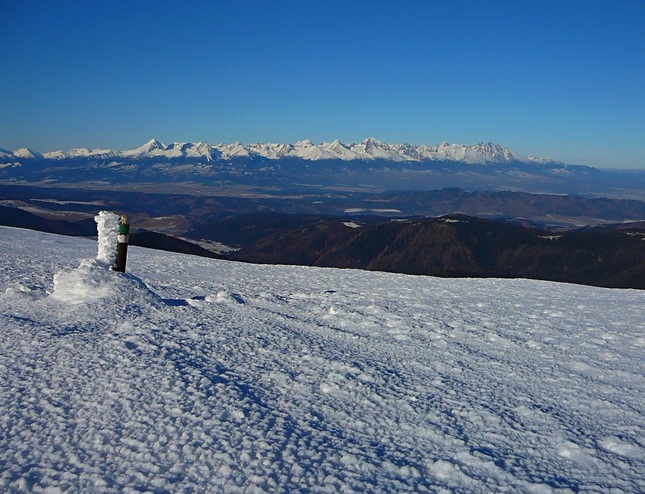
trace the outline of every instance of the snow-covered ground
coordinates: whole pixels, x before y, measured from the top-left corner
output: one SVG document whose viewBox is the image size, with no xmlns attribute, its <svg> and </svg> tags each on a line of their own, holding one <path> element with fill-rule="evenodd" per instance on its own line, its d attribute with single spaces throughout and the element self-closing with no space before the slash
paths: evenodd
<svg viewBox="0 0 645 494">
<path fill-rule="evenodd" d="M 645 492 L 645 291 L 604 289 L 526 280 L 454 280 L 346 270 L 254 265 L 206 259 L 130 247 L 127 274 L 112 273 L 96 260 L 97 242 L 0 227 L 0 492 L 44 492 Z"/>
</svg>

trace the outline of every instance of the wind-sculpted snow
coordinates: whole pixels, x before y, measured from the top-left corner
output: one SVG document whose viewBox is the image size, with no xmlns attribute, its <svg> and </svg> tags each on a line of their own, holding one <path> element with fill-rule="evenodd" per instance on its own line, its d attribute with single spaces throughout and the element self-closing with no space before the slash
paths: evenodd
<svg viewBox="0 0 645 494">
<path fill-rule="evenodd" d="M 127 275 L 109 271 L 95 262 L 96 242 L 0 227 L 0 491 L 19 492 L 644 492 L 645 484 L 645 293 L 522 280 L 454 280 L 346 270 L 251 265 L 131 248 Z"/>
</svg>

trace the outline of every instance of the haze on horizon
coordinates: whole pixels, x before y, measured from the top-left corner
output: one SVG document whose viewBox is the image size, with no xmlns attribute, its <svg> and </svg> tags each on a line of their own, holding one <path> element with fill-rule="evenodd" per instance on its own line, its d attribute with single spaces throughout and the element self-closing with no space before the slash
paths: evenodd
<svg viewBox="0 0 645 494">
<path fill-rule="evenodd" d="M 603 168 L 645 168 L 645 3 L 640 0 L 546 1 L 531 3 L 465 0 L 428 2 L 414 1 L 393 7 L 389 2 L 263 2 L 192 2 L 181 6 L 172 2 L 25 2 L 3 2 L 0 59 L 4 71 L 0 84 L 0 148 L 13 150 L 24 146 L 42 152 L 75 147 L 133 149 L 154 137 L 165 143 L 177 141 L 294 143 L 299 140 L 357 142 L 371 136 L 385 142 L 435 145 L 443 141 L 464 144 L 493 141 L 521 153 Z"/>
</svg>

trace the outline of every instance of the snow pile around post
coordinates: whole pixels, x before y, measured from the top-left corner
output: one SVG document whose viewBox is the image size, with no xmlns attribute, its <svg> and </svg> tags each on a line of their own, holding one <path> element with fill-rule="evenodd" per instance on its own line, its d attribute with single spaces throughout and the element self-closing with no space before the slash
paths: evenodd
<svg viewBox="0 0 645 494">
<path fill-rule="evenodd" d="M 50 295 L 52 299 L 74 306 L 93 303 L 101 303 L 101 313 L 107 304 L 119 305 L 123 311 L 131 309 L 136 311 L 141 304 L 154 307 L 164 303 L 142 280 L 129 273 L 118 273 L 105 269 L 105 265 L 94 259 L 83 259 L 77 268 L 69 270 L 61 270 L 53 275 L 54 288 Z"/>
<path fill-rule="evenodd" d="M 98 236 L 98 248 L 97 261 L 102 264 L 108 267 L 112 267 L 116 261 L 116 252 L 117 240 L 120 217 L 114 213 L 102 211 L 94 218 L 97 224 Z"/>
<path fill-rule="evenodd" d="M 120 216 L 110 212 L 102 211 L 95 217 L 98 233 L 98 253 L 96 259 L 83 259 L 77 268 L 70 270 L 61 270 L 53 275 L 54 288 L 50 295 L 53 299 L 73 305 L 95 302 L 106 297 L 120 300 L 120 304 L 128 304 L 128 300 L 143 300 L 154 305 L 160 302 L 159 297 L 153 292 L 137 277 L 124 273 L 119 276 L 112 269 L 116 261 L 116 248 Z"/>
<path fill-rule="evenodd" d="M 74 306 L 94 303 L 99 311 L 97 315 L 110 313 L 110 306 L 119 306 L 121 311 L 140 311 L 140 306 L 157 307 L 166 303 L 139 278 L 129 273 L 118 273 L 105 269 L 105 265 L 94 259 L 83 259 L 77 268 L 69 270 L 60 270 L 53 275 L 54 288 L 49 298 Z M 180 304 L 188 304 L 181 300 Z"/>
<path fill-rule="evenodd" d="M 73 304 L 79 304 L 100 299 L 110 294 L 114 288 L 114 273 L 104 269 L 104 266 L 97 260 L 83 260 L 78 268 L 68 271 L 59 271 L 53 276 L 54 288 L 51 297 L 61 301 Z"/>
<path fill-rule="evenodd" d="M 102 211 L 95 216 L 98 234 L 98 253 L 95 260 L 89 259 L 82 260 L 78 268 L 71 270 L 57 272 L 53 277 L 54 289 L 50 296 L 54 299 L 75 305 L 98 300 L 110 294 L 115 292 L 115 275 L 109 271 L 116 262 L 116 248 L 119 222 L 120 217 L 112 212 Z"/>
<path fill-rule="evenodd" d="M 83 259 L 77 268 L 68 270 L 61 270 L 54 274 L 54 289 L 49 295 L 52 299 L 72 305 L 99 303 L 102 307 L 111 304 L 117 304 L 126 310 L 130 308 L 136 310 L 141 303 L 155 307 L 165 302 L 141 280 L 132 274 L 126 273 L 117 273 L 107 269 L 95 259 Z"/>
<path fill-rule="evenodd" d="M 608 289 L 526 280 L 450 279 L 348 270 L 246 264 L 133 248 L 134 274 L 118 275 L 87 260 L 64 276 L 72 263 L 94 256 L 94 242 L 0 227 L 0 492 L 190 492 L 551 493 L 645 493 L 645 291 Z M 56 272 L 56 292 L 79 301 L 81 286 L 110 286 L 110 293 L 85 305 L 69 305 L 46 295 Z M 65 259 L 54 255 L 65 249 Z"/>
</svg>

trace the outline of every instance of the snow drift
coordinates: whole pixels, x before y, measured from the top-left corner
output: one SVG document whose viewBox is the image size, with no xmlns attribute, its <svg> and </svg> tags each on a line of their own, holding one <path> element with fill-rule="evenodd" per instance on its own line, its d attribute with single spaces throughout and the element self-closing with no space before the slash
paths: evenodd
<svg viewBox="0 0 645 494">
<path fill-rule="evenodd" d="M 526 492 L 641 492 L 645 490 L 645 293 L 523 280 L 458 280 L 333 269 L 251 265 L 131 248 L 128 275 L 101 269 L 94 261 L 96 242 L 0 227 L 0 489 L 13 492 L 480 492 L 503 491 Z"/>
</svg>

